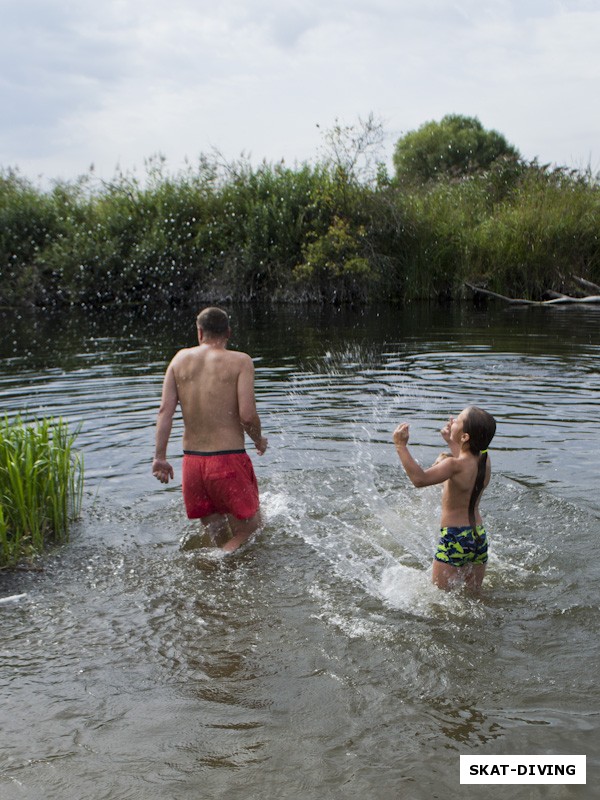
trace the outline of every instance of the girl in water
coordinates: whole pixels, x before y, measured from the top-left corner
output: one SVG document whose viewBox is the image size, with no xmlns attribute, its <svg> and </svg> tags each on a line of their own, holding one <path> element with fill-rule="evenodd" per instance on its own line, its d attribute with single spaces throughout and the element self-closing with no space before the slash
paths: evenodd
<svg viewBox="0 0 600 800">
<path fill-rule="evenodd" d="M 408 451 L 409 426 L 406 422 L 398 425 L 393 435 L 394 444 L 403 467 L 415 487 L 421 487 L 443 483 L 441 522 L 441 536 L 433 561 L 432 582 L 441 589 L 449 589 L 464 583 L 469 589 L 478 590 L 481 586 L 486 568 L 488 546 L 486 534 L 479 511 L 479 500 L 490 479 L 491 467 L 487 449 L 495 433 L 497 423 L 490 414 L 474 405 L 462 411 L 456 419 L 451 418 L 440 433 L 450 448 L 450 454 L 442 453 L 430 468 L 423 470 Z"/>
</svg>

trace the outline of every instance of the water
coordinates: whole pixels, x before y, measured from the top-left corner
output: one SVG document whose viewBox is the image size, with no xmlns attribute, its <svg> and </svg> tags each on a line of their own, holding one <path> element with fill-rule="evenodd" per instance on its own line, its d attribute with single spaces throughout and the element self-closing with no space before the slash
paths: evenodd
<svg viewBox="0 0 600 800">
<path fill-rule="evenodd" d="M 588 754 L 588 786 L 509 787 L 514 799 L 591 798 L 600 758 L 598 731 L 598 561 L 595 556 L 600 508 L 597 456 L 600 445 L 600 317 L 596 309 L 412 308 L 365 312 L 234 311 L 234 345 L 255 356 L 258 405 L 271 446 L 263 458 L 253 455 L 268 525 L 255 542 L 231 559 L 218 560 L 207 550 L 182 552 L 178 541 L 196 528 L 183 514 L 180 493 L 180 421 L 174 427 L 170 451 L 178 480 L 164 489 L 150 475 L 155 418 L 164 367 L 177 348 L 195 343 L 193 315 L 178 310 L 168 322 L 66 313 L 61 319 L 4 313 L 0 387 L 6 414 L 61 415 L 82 429 L 78 441 L 86 462 L 85 509 L 68 545 L 48 554 L 41 572 L 0 573 L 2 736 L 0 798 L 98 800 L 278 799 L 502 798 L 504 787 L 458 786 L 459 754 Z M 482 508 L 491 539 L 491 557 L 482 600 L 438 592 L 430 584 L 430 563 L 438 525 L 440 489 L 415 490 L 405 479 L 390 440 L 397 422 L 410 420 L 412 450 L 422 464 L 432 463 L 443 444 L 438 432 L 447 417 L 475 401 L 498 417 L 498 431 L 491 450 L 494 476 Z"/>
</svg>

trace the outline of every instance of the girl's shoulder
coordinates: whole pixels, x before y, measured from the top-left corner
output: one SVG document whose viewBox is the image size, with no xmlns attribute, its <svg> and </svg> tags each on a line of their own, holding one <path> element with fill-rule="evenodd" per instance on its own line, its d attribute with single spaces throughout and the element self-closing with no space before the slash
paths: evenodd
<svg viewBox="0 0 600 800">
<path fill-rule="evenodd" d="M 456 475 L 467 476 L 469 477 L 476 474 L 478 465 L 478 457 L 470 453 L 463 452 L 454 458 Z"/>
</svg>

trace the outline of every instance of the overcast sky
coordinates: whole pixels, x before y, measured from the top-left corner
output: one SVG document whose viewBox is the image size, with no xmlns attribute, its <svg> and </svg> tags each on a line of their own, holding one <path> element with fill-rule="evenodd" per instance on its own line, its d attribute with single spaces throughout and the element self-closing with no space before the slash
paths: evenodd
<svg viewBox="0 0 600 800">
<path fill-rule="evenodd" d="M 486 128 L 499 130 L 526 158 L 600 171 L 600 0 L 255 0 L 0 0 L 0 168 L 16 167 L 32 180 L 73 179 L 94 165 L 97 176 L 110 179 L 118 168 L 143 174 L 145 158 L 161 152 L 173 172 L 216 148 L 229 160 L 245 152 L 255 162 L 285 160 L 288 165 L 317 159 L 323 132 L 337 121 L 349 125 L 371 113 L 382 122 L 386 133 L 385 157 L 389 160 L 400 135 L 451 112 L 478 117 Z"/>
</svg>

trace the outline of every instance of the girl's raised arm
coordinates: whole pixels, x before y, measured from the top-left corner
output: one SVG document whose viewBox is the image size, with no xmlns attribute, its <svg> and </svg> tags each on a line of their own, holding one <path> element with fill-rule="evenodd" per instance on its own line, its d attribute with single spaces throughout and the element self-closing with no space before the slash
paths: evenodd
<svg viewBox="0 0 600 800">
<path fill-rule="evenodd" d="M 393 440 L 402 465 L 407 475 L 415 487 L 419 488 L 442 483 L 452 477 L 458 471 L 459 467 L 456 457 L 449 457 L 435 462 L 432 466 L 425 470 L 415 461 L 408 449 L 409 427 L 408 423 L 402 423 L 394 430 Z"/>
</svg>

